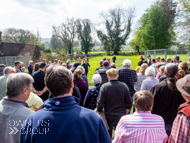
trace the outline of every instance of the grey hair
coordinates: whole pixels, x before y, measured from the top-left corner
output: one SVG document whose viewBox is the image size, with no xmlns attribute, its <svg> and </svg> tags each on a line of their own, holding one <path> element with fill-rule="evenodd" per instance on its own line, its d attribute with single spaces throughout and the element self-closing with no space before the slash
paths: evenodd
<svg viewBox="0 0 190 143">
<path fill-rule="evenodd" d="M 162 75 L 163 74 L 165 70 L 165 66 L 161 66 L 159 69 L 159 71 Z"/>
<path fill-rule="evenodd" d="M 8 74 L 12 72 L 15 72 L 15 69 L 13 67 L 9 66 L 4 69 L 4 74 Z"/>
<path fill-rule="evenodd" d="M 28 89 L 30 85 L 34 82 L 34 79 L 29 74 L 23 73 L 19 73 L 15 74 L 11 74 L 8 78 L 7 81 L 7 91 L 6 93 L 9 98 L 13 97 L 17 97 L 21 95 L 23 90 L 24 89 Z"/>
<path fill-rule="evenodd" d="M 33 62 L 31 59 L 29 62 L 29 64 Z"/>
<path fill-rule="evenodd" d="M 145 72 L 145 75 L 148 76 L 148 75 L 151 76 L 155 76 L 155 69 L 152 67 L 148 67 Z"/>
<path fill-rule="evenodd" d="M 131 66 L 131 60 L 127 59 L 123 61 L 123 66 L 126 65 Z"/>
<path fill-rule="evenodd" d="M 175 75 L 177 74 L 178 70 L 178 66 L 176 64 L 172 63 L 168 63 L 165 67 L 165 70 L 167 79 L 167 83 L 168 87 L 171 91 L 172 92 L 176 90 L 176 80 Z"/>
<path fill-rule="evenodd" d="M 85 74 L 85 69 L 81 66 L 79 66 L 76 68 L 82 70 L 82 74 Z"/>
<path fill-rule="evenodd" d="M 96 85 L 97 84 L 101 84 L 102 83 L 102 79 L 100 75 L 101 74 L 94 74 L 92 78 L 94 84 Z"/>
</svg>

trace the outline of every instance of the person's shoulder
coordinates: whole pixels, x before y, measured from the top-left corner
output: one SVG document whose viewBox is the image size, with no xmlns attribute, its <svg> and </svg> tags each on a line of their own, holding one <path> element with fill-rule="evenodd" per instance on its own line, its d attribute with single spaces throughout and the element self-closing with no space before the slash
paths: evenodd
<svg viewBox="0 0 190 143">
<path fill-rule="evenodd" d="M 20 113 L 23 113 L 22 116 L 26 117 L 26 118 L 31 115 L 35 113 L 35 112 L 26 107 L 22 107 L 21 109 L 20 107 Z"/>
<path fill-rule="evenodd" d="M 81 113 L 80 111 L 81 115 L 80 117 L 82 118 L 86 118 L 90 120 L 101 120 L 101 116 L 97 113 L 94 111 L 90 109 L 88 109 L 80 106 L 77 108 L 81 108 Z"/>
</svg>

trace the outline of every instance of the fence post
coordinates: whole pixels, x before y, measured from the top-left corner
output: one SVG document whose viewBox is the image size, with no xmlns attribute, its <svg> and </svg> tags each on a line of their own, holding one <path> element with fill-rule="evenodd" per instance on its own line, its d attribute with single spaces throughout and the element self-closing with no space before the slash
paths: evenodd
<svg viewBox="0 0 190 143">
<path fill-rule="evenodd" d="M 188 57 L 190 57 L 190 47 L 189 50 Z"/>
<path fill-rule="evenodd" d="M 165 59 L 167 59 L 167 49 L 165 49 Z"/>
<path fill-rule="evenodd" d="M 8 66 L 7 61 L 7 57 L 5 57 L 5 63 L 6 61 L 5 65 Z"/>
</svg>

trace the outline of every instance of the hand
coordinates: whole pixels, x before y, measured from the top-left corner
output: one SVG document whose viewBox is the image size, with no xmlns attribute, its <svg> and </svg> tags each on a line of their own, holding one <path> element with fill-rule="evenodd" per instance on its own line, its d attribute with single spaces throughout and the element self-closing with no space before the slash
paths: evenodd
<svg viewBox="0 0 190 143">
<path fill-rule="evenodd" d="M 38 96 L 40 96 L 44 93 L 42 91 L 38 91 Z"/>
</svg>

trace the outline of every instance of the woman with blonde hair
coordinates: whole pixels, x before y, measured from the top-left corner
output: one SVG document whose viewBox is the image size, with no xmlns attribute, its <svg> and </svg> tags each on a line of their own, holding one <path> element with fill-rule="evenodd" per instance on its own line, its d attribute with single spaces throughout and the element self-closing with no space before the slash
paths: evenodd
<svg viewBox="0 0 190 143">
<path fill-rule="evenodd" d="M 148 66 L 145 62 L 144 64 L 142 64 L 139 70 L 139 73 L 137 73 L 137 81 L 134 87 L 137 93 L 138 90 L 139 91 L 140 91 L 143 80 L 147 77 L 145 75 L 145 71 L 148 67 Z"/>
<path fill-rule="evenodd" d="M 182 62 L 180 64 L 179 62 L 178 68 L 181 70 L 185 70 L 183 71 L 187 74 L 190 74 L 189 67 L 188 63 L 186 62 Z"/>
<path fill-rule="evenodd" d="M 86 94 L 88 90 L 88 88 L 87 83 L 83 80 L 82 75 L 82 70 L 81 69 L 77 69 L 74 71 L 73 78 L 74 80 L 73 81 L 75 85 L 79 88 L 81 96 L 80 104 L 82 107 L 84 99 Z"/>
</svg>

